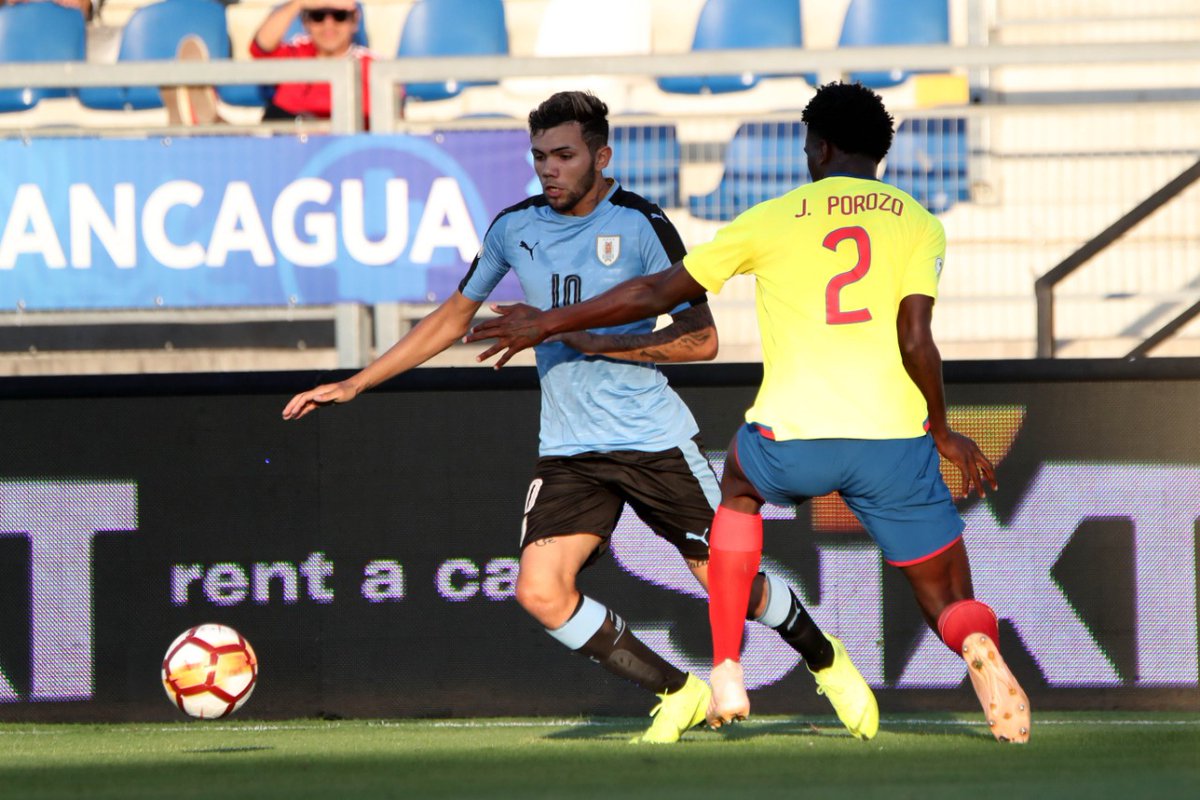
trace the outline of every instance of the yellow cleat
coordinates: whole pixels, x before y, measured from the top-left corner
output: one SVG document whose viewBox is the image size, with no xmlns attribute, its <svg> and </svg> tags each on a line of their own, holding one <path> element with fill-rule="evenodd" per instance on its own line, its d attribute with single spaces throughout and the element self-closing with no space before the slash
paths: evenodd
<svg viewBox="0 0 1200 800">
<path fill-rule="evenodd" d="M 983 708 L 990 730 L 998 741 L 1004 742 L 1025 743 L 1030 738 L 1031 714 L 1028 698 L 1007 666 L 991 638 L 981 633 L 972 633 L 963 644 L 963 657 L 967 664 L 969 677 Z"/>
<path fill-rule="evenodd" d="M 704 721 L 711 695 L 708 684 L 689 673 L 683 687 L 673 693 L 659 695 L 660 703 L 650 713 L 654 720 L 649 728 L 643 735 L 632 740 L 635 743 L 673 743 L 678 741 L 684 733 Z"/>
<path fill-rule="evenodd" d="M 841 640 L 829 634 L 825 634 L 834 649 L 834 661 L 829 667 L 815 672 L 810 671 L 817 683 L 817 692 L 827 697 L 841 721 L 852 735 L 863 740 L 869 740 L 877 734 L 879 725 L 879 713 L 877 703 L 872 691 L 853 663 Z"/>
<path fill-rule="evenodd" d="M 722 663 L 714 667 L 710 676 L 712 687 L 712 696 L 706 715 L 709 726 L 715 729 L 730 723 L 744 720 L 749 716 L 750 706 L 744 683 L 744 673 L 741 663 L 726 658 Z"/>
</svg>

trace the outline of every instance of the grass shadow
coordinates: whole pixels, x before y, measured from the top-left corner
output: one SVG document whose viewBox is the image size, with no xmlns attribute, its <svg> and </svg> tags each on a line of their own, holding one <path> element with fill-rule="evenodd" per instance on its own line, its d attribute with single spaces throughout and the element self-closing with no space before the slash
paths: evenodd
<svg viewBox="0 0 1200 800">
<path fill-rule="evenodd" d="M 644 722 L 640 719 L 632 718 L 587 718 L 575 724 L 545 734 L 541 738 L 551 740 L 628 740 L 642 733 L 649 726 L 649 721 Z"/>
<path fill-rule="evenodd" d="M 791 719 L 759 719 L 728 725 L 718 730 L 713 730 L 702 724 L 685 734 L 685 740 L 692 741 L 746 740 L 769 736 L 837 738 L 851 736 L 836 721 L 828 725 L 819 725 L 808 719 L 795 718 Z M 544 734 L 541 738 L 549 740 L 575 741 L 582 740 L 605 741 L 628 741 L 638 736 L 648 728 L 650 721 L 637 718 L 596 718 L 583 720 L 579 723 Z"/>
</svg>

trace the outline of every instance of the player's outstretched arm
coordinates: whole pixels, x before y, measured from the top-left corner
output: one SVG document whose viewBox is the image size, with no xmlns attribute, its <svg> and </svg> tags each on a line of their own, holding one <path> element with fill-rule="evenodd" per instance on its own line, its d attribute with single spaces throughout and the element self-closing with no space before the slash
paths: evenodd
<svg viewBox="0 0 1200 800">
<path fill-rule="evenodd" d="M 994 467 L 973 440 L 950 429 L 947 422 L 942 374 L 942 362 L 931 332 L 933 298 L 923 295 L 909 295 L 902 300 L 898 311 L 897 330 L 899 345 L 905 369 L 926 400 L 931 435 L 940 453 L 959 469 L 964 479 L 964 498 L 974 487 L 982 497 L 989 488 L 997 489 Z"/>
<path fill-rule="evenodd" d="M 584 353 L 631 361 L 661 363 L 712 360 L 717 354 L 719 345 L 716 327 L 707 302 L 686 308 L 673 316 L 671 324 L 646 334 L 597 334 L 589 332 L 569 332 L 551 337 L 551 341 L 560 341 Z"/>
<path fill-rule="evenodd" d="M 495 368 L 503 366 L 518 352 L 541 342 L 555 334 L 621 324 L 657 316 L 705 292 L 704 288 L 691 277 L 680 261 L 661 272 L 631 279 L 585 302 L 542 311 L 523 304 L 492 307 L 501 316 L 477 325 L 463 341 L 470 342 L 496 338 L 497 342 L 479 355 L 476 360 L 482 361 L 500 352 Z"/>
<path fill-rule="evenodd" d="M 465 334 L 481 304 L 457 292 L 423 319 L 385 353 L 359 372 L 343 381 L 322 385 L 294 396 L 284 408 L 282 415 L 285 420 L 297 419 L 324 405 L 349 402 L 366 390 L 421 364 L 446 349 Z"/>
</svg>

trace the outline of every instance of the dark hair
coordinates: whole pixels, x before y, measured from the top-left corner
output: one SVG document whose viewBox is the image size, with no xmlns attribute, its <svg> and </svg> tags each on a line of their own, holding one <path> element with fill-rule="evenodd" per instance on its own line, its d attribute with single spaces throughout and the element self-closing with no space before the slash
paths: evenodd
<svg viewBox="0 0 1200 800">
<path fill-rule="evenodd" d="M 571 91 L 556 93 L 543 102 L 529 114 L 528 125 L 531 134 L 536 134 L 569 122 L 580 122 L 582 137 L 590 152 L 594 153 L 600 148 L 608 144 L 609 128 L 607 117 L 608 106 L 589 92 Z"/>
<path fill-rule="evenodd" d="M 845 153 L 867 155 L 877 162 L 882 161 L 889 149 L 893 138 L 893 118 L 887 111 L 880 96 L 860 83 L 831 82 L 820 87 L 802 112 L 802 121 L 817 135 Z"/>
</svg>

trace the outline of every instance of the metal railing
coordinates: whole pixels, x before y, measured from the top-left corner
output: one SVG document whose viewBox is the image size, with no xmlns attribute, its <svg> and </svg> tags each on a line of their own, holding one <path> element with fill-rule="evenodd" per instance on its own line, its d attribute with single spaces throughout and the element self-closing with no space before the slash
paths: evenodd
<svg viewBox="0 0 1200 800">
<path fill-rule="evenodd" d="M 877 70 L 936 71 L 968 70 L 982 85 L 977 91 L 986 94 L 987 69 L 1011 65 L 1156 63 L 1176 61 L 1200 61 L 1200 42 L 1138 42 L 1125 44 L 1017 45 L 935 45 L 819 49 L 774 48 L 753 50 L 723 50 L 644 56 L 529 58 L 487 56 L 408 59 L 373 62 L 371 69 L 370 118 L 372 132 L 394 131 L 398 115 L 395 87 L 405 82 L 494 80 L 521 77 L 555 77 L 592 75 L 670 77 L 675 76 L 737 74 L 752 72 L 765 75 L 795 75 L 815 72 L 822 82 L 839 79 L 847 72 Z"/>
<path fill-rule="evenodd" d="M 817 73 L 824 82 L 851 71 L 899 69 L 913 71 L 983 70 L 1010 65 L 1157 63 L 1177 61 L 1200 61 L 1200 41 L 1119 44 L 916 46 L 808 49 L 727 50 L 660 55 L 551 58 L 486 56 L 378 60 L 371 63 L 371 130 L 382 134 L 394 130 L 400 112 L 395 88 L 406 82 L 492 80 L 521 77 L 554 77 L 590 75 L 669 77 L 704 74 L 739 74 L 750 71 L 768 75 Z M 154 61 L 101 64 L 86 62 L 0 64 L 0 88 L 70 88 L 124 86 L 219 85 L 256 85 L 286 82 L 328 82 L 332 89 L 332 132 L 342 134 L 361 131 L 362 103 L 357 61 L 328 59 L 274 59 L 258 61 L 217 60 L 205 62 Z"/>
<path fill-rule="evenodd" d="M 1054 287 L 1100 254 L 1140 223 L 1180 194 L 1200 178 L 1200 160 L 1136 206 L 1057 265 L 1035 281 L 1035 294 L 1037 309 L 1037 357 L 1052 358 L 1056 356 Z M 1197 305 L 1193 307 L 1158 332 L 1166 335 L 1150 337 L 1144 345 L 1152 341 L 1156 345 L 1168 335 L 1177 331 L 1194 316 Z M 1143 356 L 1154 345 L 1137 347 L 1127 355 L 1131 358 Z"/>
<path fill-rule="evenodd" d="M 352 134 L 363 130 L 361 65 L 354 59 L 277 59 L 257 61 L 236 61 L 224 59 L 204 62 L 154 61 L 96 64 L 88 62 L 16 63 L 0 64 L 0 89 L 61 88 L 73 89 L 93 87 L 136 86 L 257 85 L 297 82 L 328 83 L 331 87 L 331 131 L 338 134 Z M 25 132 L 36 134 L 36 128 Z"/>
</svg>

